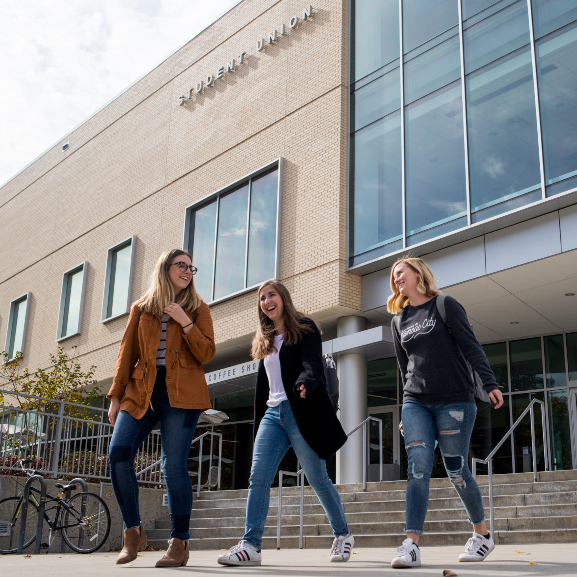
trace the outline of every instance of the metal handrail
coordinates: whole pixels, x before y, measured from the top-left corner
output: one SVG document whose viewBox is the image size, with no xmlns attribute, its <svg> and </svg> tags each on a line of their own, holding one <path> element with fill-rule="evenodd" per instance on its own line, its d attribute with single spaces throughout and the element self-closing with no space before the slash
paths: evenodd
<svg viewBox="0 0 577 577">
<path fill-rule="evenodd" d="M 487 464 L 488 468 L 489 486 L 490 522 L 490 530 L 495 533 L 494 520 L 493 489 L 492 476 L 492 459 L 497 452 L 519 424 L 528 412 L 530 412 L 531 426 L 532 449 L 533 469 L 534 482 L 537 482 L 537 465 L 536 452 L 535 429 L 534 410 L 533 406 L 537 403 L 541 405 L 542 424 L 545 470 L 549 470 L 548 464 L 549 460 L 549 449 L 547 439 L 547 431 L 545 410 L 545 406 L 544 402 L 537 399 L 533 399 L 517 420 L 488 456 L 484 459 L 472 458 L 472 475 L 476 479 L 476 467 L 477 463 Z"/>
<path fill-rule="evenodd" d="M 205 436 L 210 435 L 211 437 L 210 455 L 209 468 L 209 476 L 210 474 L 210 467 L 212 466 L 213 450 L 213 437 L 219 437 L 219 443 L 218 470 L 217 490 L 220 490 L 221 482 L 222 447 L 222 433 L 216 433 L 212 431 L 207 431 L 193 440 L 191 445 L 198 441 L 201 441 Z M 203 447 L 203 443 L 199 442 L 199 459 L 198 480 L 197 497 L 200 498 L 202 465 Z"/>
<path fill-rule="evenodd" d="M 283 475 L 296 476 L 297 478 L 297 487 L 299 484 L 299 477 L 300 479 L 300 511 L 299 534 L 299 548 L 303 550 L 303 528 L 304 506 L 304 481 L 305 475 L 303 469 L 299 469 L 296 473 L 287 471 L 279 471 L 279 484 L 278 503 L 277 526 L 277 550 L 280 550 L 281 532 L 282 495 L 282 491 Z"/>
<path fill-rule="evenodd" d="M 30 476 L 25 485 L 23 496 L 23 501 L 22 505 L 17 553 L 22 554 L 24 548 L 26 525 L 29 504 L 29 500 L 31 485 L 34 480 L 39 480 L 41 486 L 36 535 L 35 554 L 39 554 L 42 540 L 42 533 L 47 490 L 46 481 L 40 474 L 35 474 Z"/>
<path fill-rule="evenodd" d="M 346 436 L 349 437 L 361 427 L 363 427 L 363 492 L 367 491 L 367 448 L 366 440 L 367 442 L 367 425 L 370 420 L 375 421 L 379 423 L 379 445 L 380 449 L 379 454 L 379 481 L 383 482 L 383 457 L 382 434 L 382 419 L 370 416 L 363 421 Z"/>
</svg>

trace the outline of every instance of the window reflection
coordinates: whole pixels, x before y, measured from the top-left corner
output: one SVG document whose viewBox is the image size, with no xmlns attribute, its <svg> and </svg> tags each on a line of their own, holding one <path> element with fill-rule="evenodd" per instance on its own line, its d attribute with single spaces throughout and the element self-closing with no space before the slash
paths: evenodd
<svg viewBox="0 0 577 577">
<path fill-rule="evenodd" d="M 248 193 L 249 187 L 247 182 L 245 186 L 220 198 L 218 221 L 214 298 L 218 299 L 243 289 L 245 285 L 244 281 L 248 200 Z"/>
<path fill-rule="evenodd" d="M 461 82 L 456 82 L 411 105 L 406 108 L 405 135 L 406 183 L 407 244 L 413 244 L 422 240 L 414 235 L 466 216 L 465 162 L 464 157 Z"/>
<path fill-rule="evenodd" d="M 531 58 L 530 49 L 527 47 L 473 73 L 466 77 L 469 156 L 472 217 L 474 222 L 511 210 L 513 201 L 517 207 L 541 199 L 539 159 Z"/>
<path fill-rule="evenodd" d="M 402 237 L 402 196 L 400 112 L 396 112 L 354 134 L 351 138 L 351 175 L 353 187 L 351 214 L 352 218 L 351 246 L 352 254 L 357 255 L 399 241 Z"/>
<path fill-rule="evenodd" d="M 395 357 L 367 362 L 367 403 L 369 407 L 377 407 L 387 405 L 397 405 L 397 381 L 398 365 Z"/>
<path fill-rule="evenodd" d="M 379 119 L 384 117 L 400 108 L 400 73 L 398 68 L 397 68 L 353 93 L 352 111 L 354 129 L 357 130 Z"/>
<path fill-rule="evenodd" d="M 461 0 L 462 4 L 463 20 L 465 20 L 479 13 L 496 4 L 499 4 L 498 0 Z"/>
<path fill-rule="evenodd" d="M 517 473 L 533 471 L 532 441 L 531 430 L 530 412 L 528 412 L 514 431 L 515 463 Z M 534 411 L 537 471 L 545 470 L 542 420 L 542 405 L 535 404 Z M 517 395 L 512 395 L 513 422 L 516 421 L 534 398 L 544 401 L 544 392 L 533 393 Z"/>
<path fill-rule="evenodd" d="M 404 76 L 405 94 L 405 105 L 409 104 L 456 80 L 461 77 L 459 38 L 456 36 L 437 47 L 410 61 L 405 66 Z"/>
<path fill-rule="evenodd" d="M 471 438 L 470 447 L 472 452 L 472 456 L 476 458 L 485 459 L 487 456 L 501 440 L 509 430 L 511 425 L 510 420 L 510 413 L 509 409 L 510 399 L 510 395 L 504 395 L 504 405 L 498 410 L 486 410 L 477 414 Z M 512 473 L 511 443 L 507 440 L 502 446 L 493 458 L 493 473 L 501 474 Z M 482 475 L 487 474 L 487 465 L 477 463 L 477 473 Z"/>
<path fill-rule="evenodd" d="M 577 6 L 574 0 L 532 0 L 533 21 L 535 38 L 537 39 L 556 30 L 577 19 Z"/>
<path fill-rule="evenodd" d="M 541 116 L 547 196 L 558 194 L 577 186 L 577 25 L 573 25 L 536 42 L 536 50 Z"/>
<path fill-rule="evenodd" d="M 107 318 L 118 316 L 127 312 L 129 295 L 128 293 L 129 285 L 132 245 L 128 245 L 112 252 L 111 270 L 110 274 L 107 311 Z"/>
<path fill-rule="evenodd" d="M 192 244 L 189 248 L 189 253 L 191 251 L 193 264 L 197 267 L 198 271 L 193 280 L 196 289 L 204 300 L 208 302 L 212 300 L 212 282 L 214 262 L 214 243 L 216 227 L 216 218 L 217 200 L 195 211 L 192 225 L 193 227 Z"/>
<path fill-rule="evenodd" d="M 24 338 L 24 329 L 26 318 L 26 310 L 27 298 L 25 298 L 13 304 L 13 309 L 12 330 L 9 345 L 8 356 L 10 360 L 19 352 L 23 352 Z"/>
<path fill-rule="evenodd" d="M 74 273 L 68 275 L 66 286 L 65 307 L 62 324 L 62 328 L 60 337 L 64 337 L 68 335 L 72 335 L 78 332 L 80 313 L 80 308 L 82 293 L 82 289 L 84 270 L 82 269 Z"/>
<path fill-rule="evenodd" d="M 403 0 L 403 46 L 406 53 L 434 37 L 458 24 L 458 9 L 457 0 Z"/>
<path fill-rule="evenodd" d="M 572 469 L 571 440 L 571 434 L 569 422 L 569 411 L 567 390 L 549 391 L 548 394 L 549 422 L 550 429 L 551 463 L 553 470 L 563 470 Z"/>
<path fill-rule="evenodd" d="M 534 389 L 543 389 L 543 370 L 541 346 L 541 338 L 535 338 L 513 341 L 510 342 L 511 384 L 512 391 L 522 391 Z"/>
<path fill-rule="evenodd" d="M 249 232 L 247 283 L 248 287 L 252 286 L 275 276 L 277 198 L 278 174 L 275 170 L 252 181 L 251 186 L 251 200 Z"/>
<path fill-rule="evenodd" d="M 565 387 L 567 384 L 566 376 L 565 355 L 563 339 L 563 335 L 553 335 L 544 337 L 546 376 L 546 384 L 547 388 L 554 388 Z"/>
<path fill-rule="evenodd" d="M 577 381 L 577 333 L 571 333 L 566 335 L 567 345 L 568 370 L 569 374 L 569 381 Z"/>
<path fill-rule="evenodd" d="M 482 345 L 491 368 L 495 375 L 497 383 L 502 392 L 509 392 L 508 377 L 507 350 L 505 342 Z"/>
<path fill-rule="evenodd" d="M 361 78 L 399 57 L 400 46 L 399 31 L 399 0 L 355 0 L 353 11 L 354 57 L 352 62 L 353 68 L 352 75 L 353 81 Z"/>
<path fill-rule="evenodd" d="M 464 31 L 465 68 L 466 74 L 478 69 L 530 43 L 528 11 L 526 1 L 521 1 Z"/>
</svg>

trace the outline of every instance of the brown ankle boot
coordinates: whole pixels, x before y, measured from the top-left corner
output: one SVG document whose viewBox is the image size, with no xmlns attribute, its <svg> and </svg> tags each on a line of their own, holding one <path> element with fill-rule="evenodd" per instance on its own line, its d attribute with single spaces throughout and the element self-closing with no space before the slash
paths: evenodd
<svg viewBox="0 0 577 577">
<path fill-rule="evenodd" d="M 156 567 L 176 567 L 185 566 L 187 563 L 189 558 L 188 541 L 183 541 L 177 538 L 170 539 L 168 550 L 164 556 L 156 563 Z"/>
<path fill-rule="evenodd" d="M 124 546 L 117 559 L 116 564 L 124 564 L 132 561 L 137 558 L 137 552 L 144 550 L 147 546 L 147 536 L 142 524 L 139 528 L 124 529 Z"/>
</svg>

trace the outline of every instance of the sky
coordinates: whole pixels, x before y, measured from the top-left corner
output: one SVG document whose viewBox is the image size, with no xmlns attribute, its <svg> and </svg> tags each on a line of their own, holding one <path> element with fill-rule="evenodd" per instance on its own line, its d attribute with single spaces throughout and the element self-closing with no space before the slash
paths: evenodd
<svg viewBox="0 0 577 577">
<path fill-rule="evenodd" d="M 144 74 L 150 71 L 238 2 L 237 0 L 0 0 L 0 179 L 0 186 Z"/>
</svg>

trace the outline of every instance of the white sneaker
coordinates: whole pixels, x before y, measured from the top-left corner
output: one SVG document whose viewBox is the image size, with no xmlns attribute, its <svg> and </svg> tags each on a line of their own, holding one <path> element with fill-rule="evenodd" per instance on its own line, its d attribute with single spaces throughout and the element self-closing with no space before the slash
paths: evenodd
<svg viewBox="0 0 577 577">
<path fill-rule="evenodd" d="M 247 541 L 241 540 L 238 545 L 232 547 L 226 554 L 222 555 L 218 558 L 218 563 L 222 565 L 233 566 L 261 566 L 261 550 L 256 548 Z"/>
<path fill-rule="evenodd" d="M 484 560 L 495 548 L 495 543 L 491 534 L 488 539 L 481 535 L 474 532 L 472 537 L 467 542 L 464 553 L 460 554 L 459 559 L 460 562 L 479 562 Z"/>
<path fill-rule="evenodd" d="M 417 545 L 414 544 L 412 538 L 408 538 L 403 541 L 401 546 L 397 548 L 398 556 L 392 560 L 391 565 L 394 568 L 404 568 L 417 567 L 421 565 L 420 554 L 420 550 Z"/>
<path fill-rule="evenodd" d="M 354 538 L 349 531 L 348 535 L 338 537 L 334 539 L 330 555 L 330 562 L 347 562 L 351 557 L 354 544 Z"/>
</svg>

